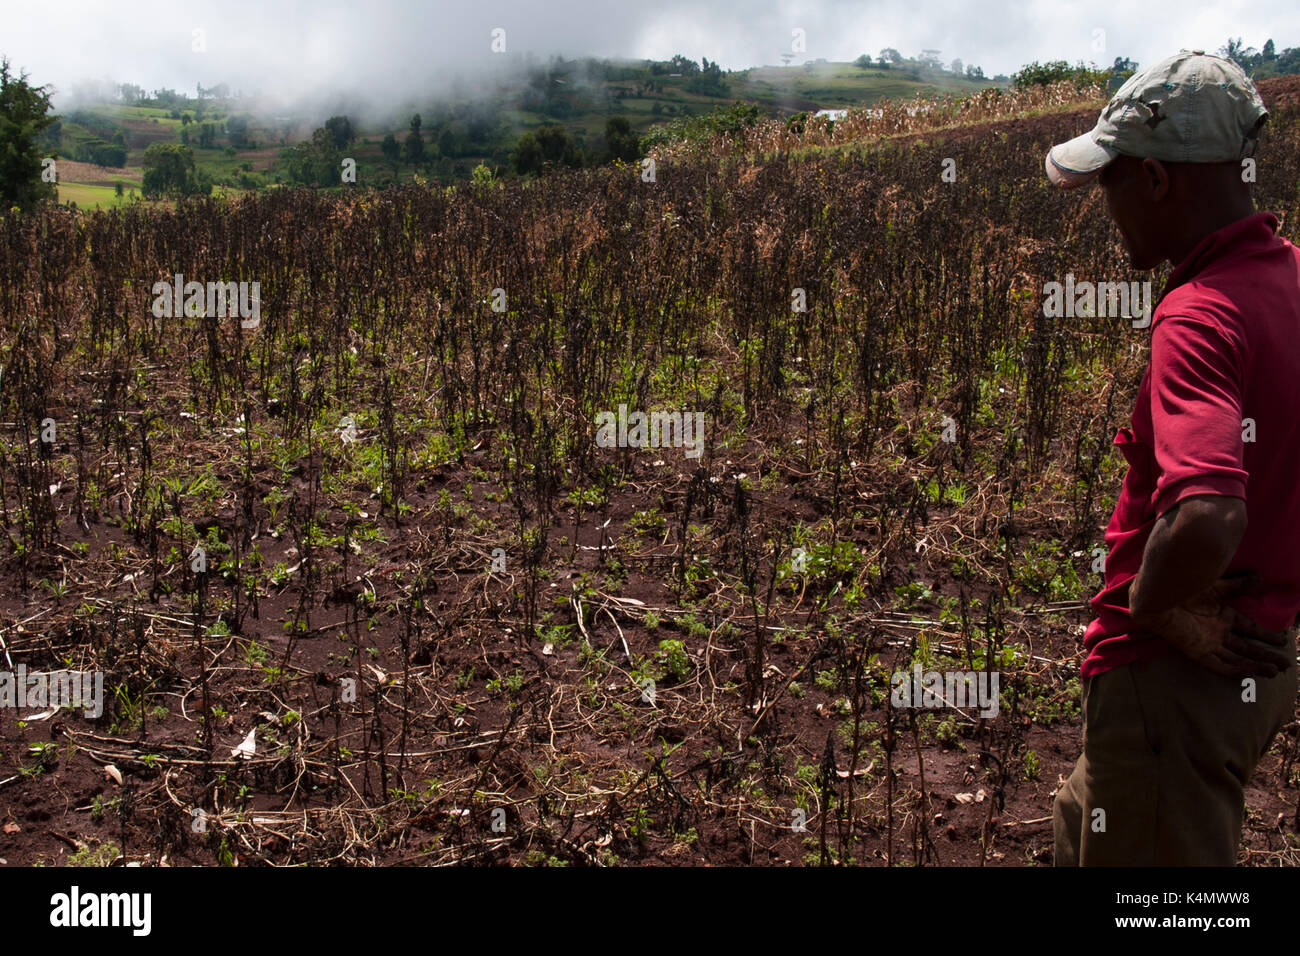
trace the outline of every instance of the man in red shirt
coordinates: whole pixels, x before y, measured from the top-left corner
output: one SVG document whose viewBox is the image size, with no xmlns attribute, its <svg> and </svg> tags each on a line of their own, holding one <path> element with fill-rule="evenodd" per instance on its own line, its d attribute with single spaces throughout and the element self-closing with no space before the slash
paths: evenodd
<svg viewBox="0 0 1300 956">
<path fill-rule="evenodd" d="M 1300 298 L 1300 250 L 1276 235 L 1277 217 L 1254 209 L 1246 177 L 1267 112 L 1250 80 L 1232 62 L 1197 51 L 1180 53 L 1129 79 L 1105 108 L 1094 130 L 1049 151 L 1045 166 L 1051 181 L 1067 189 L 1097 180 L 1134 267 L 1146 271 L 1168 260 L 1174 267 L 1151 321 L 1151 355 L 1130 423 L 1114 439 L 1130 466 L 1105 536 L 1108 549 L 1103 590 L 1091 601 L 1097 615 L 1085 632 L 1083 754 L 1053 804 L 1056 865 L 1234 865 L 1242 825 L 1245 785 L 1277 733 L 1294 715 L 1297 689 L 1295 623 L 1300 606 Z"/>
</svg>

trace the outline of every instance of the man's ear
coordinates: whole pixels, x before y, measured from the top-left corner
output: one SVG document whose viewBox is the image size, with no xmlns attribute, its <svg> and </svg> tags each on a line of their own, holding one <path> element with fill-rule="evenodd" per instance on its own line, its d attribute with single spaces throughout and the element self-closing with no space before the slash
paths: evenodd
<svg viewBox="0 0 1300 956">
<path fill-rule="evenodd" d="M 1160 201 L 1168 194 L 1170 187 L 1170 178 L 1169 171 L 1165 164 L 1159 160 L 1152 158 L 1144 158 L 1141 165 L 1141 172 L 1148 190 L 1148 195 L 1152 201 Z"/>
</svg>

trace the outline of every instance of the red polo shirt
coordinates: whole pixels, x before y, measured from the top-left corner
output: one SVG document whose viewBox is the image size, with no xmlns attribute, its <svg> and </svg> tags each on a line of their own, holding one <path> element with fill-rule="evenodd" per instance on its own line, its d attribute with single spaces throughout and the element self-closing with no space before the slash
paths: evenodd
<svg viewBox="0 0 1300 956">
<path fill-rule="evenodd" d="M 1247 504 L 1248 530 L 1224 574 L 1254 569 L 1264 579 L 1264 592 L 1231 602 L 1267 629 L 1284 630 L 1293 624 L 1300 602 L 1300 250 L 1276 234 L 1278 219 L 1262 211 L 1210 234 L 1173 270 L 1151 322 L 1151 356 L 1128 428 L 1121 428 L 1114 441 L 1130 465 L 1106 534 L 1105 586 L 1090 604 L 1097 616 L 1085 631 L 1083 678 L 1165 653 L 1173 647 L 1155 634 L 1133 630 L 1128 612 L 1130 584 L 1138 572 L 1147 539 L 1155 521 L 1186 496 L 1213 494 L 1243 498 Z"/>
</svg>

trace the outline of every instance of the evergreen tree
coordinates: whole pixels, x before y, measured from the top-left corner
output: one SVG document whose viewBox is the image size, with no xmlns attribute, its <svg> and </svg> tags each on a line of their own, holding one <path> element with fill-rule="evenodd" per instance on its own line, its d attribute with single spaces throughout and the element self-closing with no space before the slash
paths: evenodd
<svg viewBox="0 0 1300 956">
<path fill-rule="evenodd" d="M 27 209 L 44 200 L 56 198 L 57 192 L 53 183 L 42 181 L 43 159 L 38 141 L 42 133 L 55 121 L 47 114 L 50 108 L 49 94 L 45 86 L 34 87 L 26 82 L 26 73 L 14 77 L 10 72 L 8 59 L 0 60 L 0 211 L 16 206 Z"/>
</svg>

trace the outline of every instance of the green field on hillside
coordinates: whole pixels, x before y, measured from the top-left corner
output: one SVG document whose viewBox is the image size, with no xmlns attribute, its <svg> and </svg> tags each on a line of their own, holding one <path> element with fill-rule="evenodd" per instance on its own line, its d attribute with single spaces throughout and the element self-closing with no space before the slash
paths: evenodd
<svg viewBox="0 0 1300 956">
<path fill-rule="evenodd" d="M 130 187 L 128 187 L 122 196 L 116 195 L 114 186 L 73 183 L 58 183 L 58 199 L 61 204 L 75 202 L 78 207 L 86 209 L 111 208 L 130 202 Z"/>
<path fill-rule="evenodd" d="M 803 66 L 753 68 L 737 75 L 731 82 L 736 98 L 781 110 L 792 110 L 789 102 L 792 97 L 799 102 L 797 109 L 845 108 L 872 104 L 881 99 L 902 99 L 942 92 L 968 93 L 991 86 L 1006 86 L 987 79 L 973 80 L 947 73 L 925 73 L 923 80 L 911 77 L 923 75 L 904 70 L 863 69 L 847 63 L 828 63 Z"/>
</svg>

